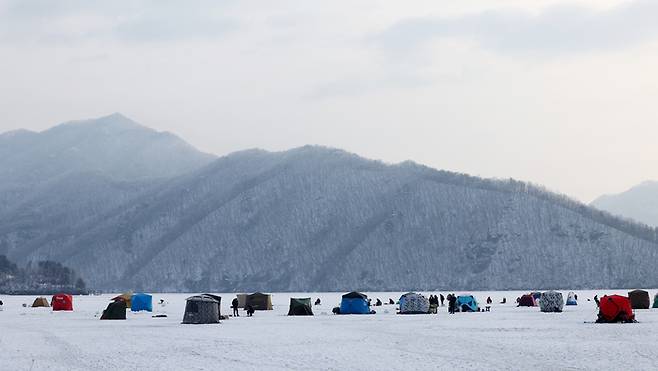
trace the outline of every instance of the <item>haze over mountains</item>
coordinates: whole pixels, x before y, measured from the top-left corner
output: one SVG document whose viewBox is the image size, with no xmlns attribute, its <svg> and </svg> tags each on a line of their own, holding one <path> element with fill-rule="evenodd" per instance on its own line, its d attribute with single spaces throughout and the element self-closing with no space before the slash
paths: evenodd
<svg viewBox="0 0 658 371">
<path fill-rule="evenodd" d="M 460 289 L 656 287 L 658 280 L 654 267 L 658 254 L 656 230 L 611 215 L 522 182 L 488 180 L 424 167 L 410 162 L 394 165 L 368 160 L 340 150 L 310 146 L 275 153 L 258 150 L 243 151 L 219 158 L 198 151 L 173 135 L 149 130 L 118 114 L 102 118 L 64 124 L 41 133 L 19 132 L 0 134 L 0 252 L 19 264 L 51 258 L 77 270 L 91 288 L 166 291 L 266 291 Z"/>
<path fill-rule="evenodd" d="M 591 205 L 600 209 L 605 210 L 613 214 L 633 219 L 652 226 L 658 226 L 658 182 L 654 181 L 646 181 L 624 192 L 618 194 L 601 196 L 592 202 Z"/>
</svg>

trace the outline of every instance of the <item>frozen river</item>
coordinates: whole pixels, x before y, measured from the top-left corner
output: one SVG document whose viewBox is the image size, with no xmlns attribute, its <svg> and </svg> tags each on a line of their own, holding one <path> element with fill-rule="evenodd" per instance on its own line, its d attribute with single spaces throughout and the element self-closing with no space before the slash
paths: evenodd
<svg viewBox="0 0 658 371">
<path fill-rule="evenodd" d="M 378 314 L 334 316 L 330 310 L 339 304 L 341 293 L 273 293 L 274 311 L 258 312 L 250 319 L 243 315 L 212 325 L 181 325 L 186 294 L 153 294 L 154 311 L 167 313 L 168 318 L 152 318 L 150 313 L 128 313 L 127 321 L 100 321 L 99 316 L 113 295 L 74 297 L 74 312 L 53 312 L 48 308 L 28 308 L 35 296 L 0 296 L 5 305 L 0 315 L 0 369 L 5 370 L 209 370 L 305 370 L 478 369 L 619 369 L 648 370 L 658 368 L 658 309 L 636 310 L 637 324 L 593 324 L 597 313 L 595 302 L 586 300 L 597 294 L 626 294 L 627 290 L 600 290 L 596 291 L 578 291 L 580 305 L 565 307 L 564 313 L 541 313 L 538 308 L 516 308 L 514 301 L 522 292 L 473 292 L 482 306 L 488 295 L 495 301 L 490 312 L 449 314 L 441 307 L 438 315 L 397 315 L 394 304 L 374 308 Z M 313 308 L 315 317 L 287 317 L 289 297 L 321 298 L 322 304 Z M 397 300 L 401 293 L 368 293 L 374 302 L 376 298 Z M 229 306 L 234 294 L 222 294 L 222 314 L 230 313 Z M 168 303 L 162 309 L 155 303 L 162 298 Z M 497 304 L 502 297 L 507 297 L 507 305 Z M 649 290 L 652 299 L 656 291 Z"/>
</svg>

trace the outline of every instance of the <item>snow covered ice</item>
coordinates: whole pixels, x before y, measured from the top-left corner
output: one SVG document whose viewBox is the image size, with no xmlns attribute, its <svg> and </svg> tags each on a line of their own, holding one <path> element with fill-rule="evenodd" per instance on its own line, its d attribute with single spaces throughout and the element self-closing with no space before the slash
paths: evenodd
<svg viewBox="0 0 658 371">
<path fill-rule="evenodd" d="M 168 370 L 334 370 L 357 369 L 379 370 L 412 369 L 608 369 L 655 369 L 658 358 L 658 309 L 636 310 L 637 324 L 593 324 L 597 312 L 595 303 L 586 299 L 613 293 L 626 294 L 627 290 L 599 290 L 595 291 L 578 291 L 579 306 L 566 306 L 563 313 L 541 313 L 538 307 L 517 308 L 515 300 L 522 292 L 473 292 L 482 307 L 488 295 L 495 301 L 490 312 L 448 314 L 445 307 L 439 309 L 439 315 L 396 315 L 396 305 L 375 306 L 376 315 L 331 315 L 331 309 L 339 304 L 342 293 L 273 293 L 274 311 L 258 311 L 251 319 L 243 315 L 212 325 L 181 325 L 187 294 L 153 294 L 154 312 L 165 311 L 168 318 L 152 318 L 150 312 L 128 313 L 127 321 L 99 321 L 100 314 L 114 294 L 74 297 L 74 312 L 52 312 L 50 308 L 29 308 L 35 296 L 0 296 L 5 308 L 0 314 L 0 370 L 94 370 L 115 369 Z M 321 298 L 323 305 L 313 306 L 314 317 L 287 317 L 289 297 Z M 396 301 L 402 293 L 366 293 L 374 301 L 380 297 L 386 303 L 390 297 Z M 229 304 L 235 294 L 220 294 L 222 298 L 222 314 L 230 314 Z M 157 303 L 161 298 L 169 303 L 161 309 Z M 507 297 L 507 305 L 497 304 L 503 297 Z M 652 298 L 656 291 L 650 290 Z"/>
</svg>

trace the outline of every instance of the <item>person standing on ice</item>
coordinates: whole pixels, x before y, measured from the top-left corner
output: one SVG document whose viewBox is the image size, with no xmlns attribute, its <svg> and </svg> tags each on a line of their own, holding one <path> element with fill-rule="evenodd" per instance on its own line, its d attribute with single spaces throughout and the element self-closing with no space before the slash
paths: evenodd
<svg viewBox="0 0 658 371">
<path fill-rule="evenodd" d="M 232 300 L 233 316 L 239 316 L 238 308 L 239 302 L 237 297 Z"/>
<path fill-rule="evenodd" d="M 449 309 L 448 307 L 450 315 L 455 313 L 456 296 L 453 294 L 449 294 L 448 297 Z"/>
<path fill-rule="evenodd" d="M 441 293 L 440 296 L 440 303 L 441 301 L 440 305 L 443 307 L 444 306 L 444 302 L 445 298 Z"/>
<path fill-rule="evenodd" d="M 486 301 L 487 304 L 492 304 L 492 300 L 490 296 L 489 296 Z"/>
<path fill-rule="evenodd" d="M 437 308 L 439 305 L 439 300 L 437 296 L 435 295 L 430 295 L 429 302 L 430 306 L 429 309 L 429 313 L 436 314 L 437 312 Z"/>
</svg>

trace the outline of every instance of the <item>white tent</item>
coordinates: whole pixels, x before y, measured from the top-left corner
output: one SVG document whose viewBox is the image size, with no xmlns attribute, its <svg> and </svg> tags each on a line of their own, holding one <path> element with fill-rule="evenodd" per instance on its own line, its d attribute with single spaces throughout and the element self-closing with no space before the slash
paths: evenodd
<svg viewBox="0 0 658 371">
<path fill-rule="evenodd" d="M 541 312 L 562 312 L 563 306 L 564 306 L 564 302 L 562 293 L 550 290 L 541 294 L 541 298 L 539 303 Z"/>
<path fill-rule="evenodd" d="M 421 294 L 415 293 L 406 293 L 400 297 L 399 304 L 400 302 L 400 309 L 399 314 L 425 314 L 429 313 L 429 300 Z"/>
</svg>

